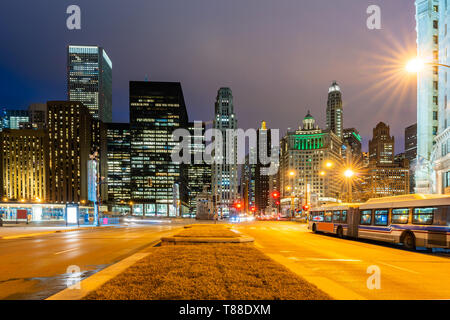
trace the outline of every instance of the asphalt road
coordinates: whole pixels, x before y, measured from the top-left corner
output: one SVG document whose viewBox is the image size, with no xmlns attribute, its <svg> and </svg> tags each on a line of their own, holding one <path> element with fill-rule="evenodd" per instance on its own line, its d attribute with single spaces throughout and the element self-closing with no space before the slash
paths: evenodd
<svg viewBox="0 0 450 320">
<path fill-rule="evenodd" d="M 392 245 L 385 245 L 377 243 L 342 239 L 331 236 L 310 233 L 304 225 L 291 222 L 255 222 L 257 223 L 237 225 L 236 229 L 255 238 L 256 246 L 265 253 L 336 298 L 345 299 L 450 299 L 450 256 L 446 254 L 408 251 Z M 376 280 L 374 276 L 374 270 L 379 270 L 379 278 L 380 289 L 375 288 Z M 369 267 L 373 269 L 369 275 L 368 271 Z M 367 279 L 372 276 L 368 286 Z"/>
<path fill-rule="evenodd" d="M 183 225 L 178 223 L 160 223 L 154 224 L 128 226 L 95 230 L 74 231 L 65 233 L 59 233 L 8 240 L 0 239 L 0 299 L 44 299 L 66 288 L 69 275 L 68 270 L 69 266 L 78 266 L 83 274 L 82 279 L 114 263 L 119 261 L 136 252 L 158 242 L 161 236 L 171 233 Z"/>
</svg>

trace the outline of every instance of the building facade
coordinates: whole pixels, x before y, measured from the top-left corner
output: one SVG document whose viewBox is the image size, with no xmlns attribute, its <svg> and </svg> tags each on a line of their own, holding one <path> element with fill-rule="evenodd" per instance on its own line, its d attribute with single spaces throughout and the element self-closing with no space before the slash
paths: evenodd
<svg viewBox="0 0 450 320">
<path fill-rule="evenodd" d="M 373 130 L 373 138 L 369 142 L 369 161 L 376 165 L 393 164 L 395 153 L 394 155 L 395 138 L 392 136 L 390 136 L 390 127 L 381 121 Z"/>
<path fill-rule="evenodd" d="M 340 196 L 342 187 L 339 183 L 339 179 L 330 174 L 325 175 L 321 174 L 325 167 L 326 161 L 332 161 L 336 163 L 342 163 L 342 141 L 333 131 L 320 129 L 315 123 L 315 119 L 308 113 L 303 122 L 303 126 L 293 132 L 288 132 L 281 142 L 280 167 L 279 171 L 280 189 L 282 199 L 289 203 L 286 199 L 290 198 L 292 199 L 296 198 L 300 199 L 297 205 L 316 202 L 320 203 L 327 202 L 337 202 Z"/>
<path fill-rule="evenodd" d="M 417 161 L 416 163 L 417 157 L 417 124 L 406 127 L 405 130 L 405 158 L 408 159 L 410 166 L 409 176 L 410 178 L 410 193 L 414 193 L 415 183 L 415 172 Z"/>
<path fill-rule="evenodd" d="M 49 101 L 47 104 L 47 118 L 49 145 L 48 149 L 49 159 L 49 185 L 48 198 L 50 203 L 73 203 L 84 204 L 88 202 L 88 162 L 92 147 L 92 118 L 88 110 L 83 104 L 78 102 L 58 101 Z"/>
<path fill-rule="evenodd" d="M 343 138 L 343 108 L 342 93 L 340 87 L 335 80 L 329 88 L 326 113 L 326 117 L 327 129 L 333 132 L 341 139 Z"/>
<path fill-rule="evenodd" d="M 373 137 L 369 142 L 369 163 L 364 183 L 364 189 L 365 195 L 360 196 L 363 201 L 371 198 L 402 195 L 410 193 L 409 166 L 409 162 L 405 157 L 404 153 L 395 156 L 395 138 L 390 135 L 390 128 L 385 123 L 381 122 L 373 129 Z"/>
<path fill-rule="evenodd" d="M 209 191 L 211 187 L 211 166 L 203 161 L 195 161 L 196 158 L 203 159 L 202 156 L 205 150 L 205 136 L 206 124 L 203 122 L 191 122 L 188 124 L 188 128 L 191 138 L 190 150 L 191 154 L 191 163 L 187 166 L 188 174 L 188 183 L 189 205 L 189 210 L 191 214 L 196 214 L 197 208 L 197 196 L 204 191 L 205 186 Z"/>
<path fill-rule="evenodd" d="M 38 203 L 47 201 L 48 193 L 48 180 L 49 176 L 48 157 L 48 136 L 44 130 L 25 130 L 5 129 L 0 134 L 0 167 L 1 171 L 0 178 L 1 182 L 0 199 L 5 202 L 11 201 L 20 202 L 34 202 Z"/>
<path fill-rule="evenodd" d="M 179 128 L 188 129 L 188 117 L 181 84 L 176 82 L 131 81 L 130 86 L 130 119 L 131 141 L 131 199 L 133 203 L 133 214 L 151 216 L 181 216 L 181 210 L 187 209 L 188 202 L 187 185 L 187 169 L 184 164 L 174 163 L 171 158 L 171 153 L 176 143 L 172 138 L 173 131 Z"/>
<path fill-rule="evenodd" d="M 131 163 L 130 154 L 131 140 L 130 123 L 107 123 L 107 151 L 108 173 L 107 177 L 108 191 L 108 203 L 112 205 L 123 205 L 128 206 L 131 199 Z"/>
<path fill-rule="evenodd" d="M 112 63 L 106 52 L 102 47 L 94 46 L 79 46 L 69 45 L 67 49 L 68 51 L 67 65 L 68 97 L 70 101 L 82 102 L 89 110 L 94 119 L 99 119 L 105 123 L 112 122 Z"/>
<path fill-rule="evenodd" d="M 212 163 L 212 194 L 218 199 L 217 203 L 221 215 L 228 216 L 234 203 L 238 198 L 238 176 L 237 153 L 237 141 L 228 141 L 226 131 L 237 129 L 237 119 L 234 110 L 233 96 L 230 88 L 220 88 L 217 95 L 215 106 L 215 113 L 213 123 L 213 128 L 222 131 L 223 144 L 222 159 L 221 163 Z M 233 155 L 230 157 L 226 157 L 227 153 Z"/>
<path fill-rule="evenodd" d="M 343 130 L 343 136 L 344 148 L 350 148 L 353 159 L 360 159 L 362 155 L 362 140 L 358 130 L 354 128 L 347 128 Z M 345 149 L 343 154 L 344 156 L 346 155 L 346 151 Z"/>
<path fill-rule="evenodd" d="M 438 130 L 438 109 L 439 99 L 446 99 L 439 95 L 439 67 L 435 67 L 425 68 L 418 73 L 417 94 L 417 155 L 415 175 L 415 191 L 418 193 L 429 193 L 433 192 L 435 181 L 432 171 L 432 157 L 433 147 Z M 427 62 L 434 63 L 439 63 L 442 52 L 440 52 L 440 27 L 443 33 L 445 22 L 440 21 L 439 13 L 447 11 L 445 6 L 440 6 L 445 1 L 435 0 L 416 0 L 416 19 L 417 41 L 417 56 Z"/>
</svg>

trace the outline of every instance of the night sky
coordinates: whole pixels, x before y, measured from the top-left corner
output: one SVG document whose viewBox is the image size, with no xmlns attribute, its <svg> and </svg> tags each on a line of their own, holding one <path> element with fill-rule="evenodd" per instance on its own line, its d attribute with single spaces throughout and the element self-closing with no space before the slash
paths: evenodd
<svg viewBox="0 0 450 320">
<path fill-rule="evenodd" d="M 392 72 L 401 60 L 415 54 L 415 17 L 414 0 L 110 0 L 67 1 L 58 0 L 1 0 L 0 8 L 0 106 L 8 108 L 24 108 L 33 102 L 66 99 L 66 45 L 71 44 L 99 45 L 104 47 L 113 62 L 113 121 L 128 122 L 128 81 L 133 80 L 144 80 L 146 73 L 151 81 L 180 81 L 183 87 L 190 120 L 210 121 L 213 117 L 215 96 L 219 87 L 226 86 L 232 87 L 239 128 L 258 127 L 261 120 L 266 120 L 270 128 L 297 128 L 309 108 L 320 125 L 324 126 L 328 88 L 333 80 L 337 80 L 343 92 L 344 104 L 344 126 L 359 129 L 366 143 L 378 121 L 386 121 L 396 138 L 396 152 L 403 151 L 403 129 L 416 121 L 416 77 Z M 66 8 L 72 4 L 80 5 L 82 12 L 82 30 L 70 31 L 66 28 Z M 369 30 L 366 26 L 366 9 L 371 3 L 381 6 L 382 30 Z"/>
</svg>

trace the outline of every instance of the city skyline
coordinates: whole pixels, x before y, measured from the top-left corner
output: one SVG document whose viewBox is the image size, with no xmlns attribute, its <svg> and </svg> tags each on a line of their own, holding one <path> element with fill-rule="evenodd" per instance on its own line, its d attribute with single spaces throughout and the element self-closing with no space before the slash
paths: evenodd
<svg viewBox="0 0 450 320">
<path fill-rule="evenodd" d="M 145 22 L 140 15 L 131 27 L 124 24 L 113 26 L 99 17 L 102 28 L 93 29 L 89 22 L 98 10 L 98 6 L 81 0 L 79 4 L 83 12 L 83 25 L 80 31 L 71 32 L 62 24 L 60 32 L 55 26 L 66 16 L 57 17 L 58 6 L 49 6 L 49 19 L 41 28 L 56 28 L 44 31 L 54 34 L 43 40 L 39 35 L 39 28 L 27 31 L 24 39 L 34 46 L 37 38 L 50 49 L 48 57 L 40 56 L 38 61 L 31 66 L 24 57 L 26 50 L 22 51 L 22 44 L 17 44 L 15 51 L 8 47 L 2 54 L 0 83 L 5 90 L 0 106 L 11 108 L 24 107 L 33 102 L 63 99 L 66 95 L 64 62 L 66 45 L 71 44 L 99 45 L 106 49 L 114 62 L 113 105 L 113 122 L 128 122 L 128 81 L 145 79 L 146 73 L 150 81 L 180 81 L 184 88 L 190 120 L 210 121 L 214 115 L 211 109 L 217 88 L 227 85 L 233 89 L 239 108 L 237 115 L 243 128 L 257 128 L 262 119 L 269 120 L 273 127 L 284 131 L 295 128 L 309 108 L 314 113 L 323 128 L 326 100 L 326 91 L 331 81 L 336 80 L 342 86 L 345 113 L 344 127 L 356 127 L 362 132 L 364 150 L 371 133 L 369 129 L 381 120 L 386 110 L 395 108 L 389 123 L 397 140 L 396 150 L 403 150 L 402 136 L 404 128 L 415 122 L 415 95 L 411 94 L 406 98 L 392 98 L 388 90 L 381 98 L 375 89 L 377 69 L 372 68 L 378 62 L 375 56 L 388 52 L 392 42 L 398 46 L 415 47 L 415 32 L 401 33 L 392 38 L 394 30 L 412 30 L 414 26 L 414 3 L 396 4 L 380 1 L 383 12 L 383 30 L 368 30 L 365 25 L 367 5 L 346 1 L 340 5 L 330 4 L 333 8 L 324 13 L 324 20 L 334 22 L 331 32 L 327 21 L 321 26 L 307 16 L 306 12 L 316 12 L 329 3 L 318 1 L 314 4 L 300 2 L 305 9 L 301 10 L 299 4 L 292 3 L 276 8 L 267 1 L 263 1 L 256 12 L 251 12 L 248 6 L 235 3 L 229 9 L 224 6 L 226 20 L 211 21 L 202 14 L 223 6 L 215 2 L 202 7 L 201 19 L 179 35 L 181 22 L 194 19 L 200 14 L 194 10 L 200 3 L 193 1 L 192 8 L 181 5 L 183 13 L 175 12 L 180 22 L 158 18 L 149 23 L 155 28 L 159 27 L 166 32 L 149 34 L 151 41 L 140 41 Z M 166 17 L 172 5 L 160 3 L 147 4 L 138 2 L 133 8 L 138 9 L 148 6 L 161 12 L 161 17 Z M 221 49 L 223 45 L 210 39 L 211 35 L 227 41 L 239 50 Z M 365 50 L 354 50 L 354 46 L 345 45 L 347 38 L 358 41 Z M 118 15 L 118 3 L 110 2 L 107 10 L 113 16 Z M 286 15 L 286 23 L 281 23 L 271 14 L 273 10 Z M 9 3 L 3 12 L 20 13 L 15 4 Z M 358 123 L 366 118 L 368 112 L 374 118 L 371 123 L 363 127 Z M 120 9 L 124 20 L 130 19 L 132 11 Z M 18 29 L 2 36 L 11 43 L 10 35 L 23 32 Z M 206 34 L 200 30 L 211 22 L 214 27 Z M 411 11 L 399 18 L 393 13 L 397 10 Z M 31 4 L 26 9 L 38 13 L 40 9 Z M 17 59 L 21 57 L 27 67 L 17 66 Z M 251 112 L 257 109 L 261 119 L 255 119 Z M 415 92 L 415 80 L 411 79 L 410 92 Z M 167 39 L 175 36 L 176 41 L 169 45 Z M 320 62 L 321 70 L 316 72 L 315 64 Z M 244 63 L 250 71 L 242 74 Z M 358 19 L 345 19 L 350 14 Z M 334 52 L 327 52 L 329 47 L 335 47 Z M 41 68 L 46 68 L 46 74 L 41 75 Z M 42 78 L 38 84 L 35 80 L 38 75 Z M 46 61 L 56 61 L 46 67 Z M 8 65 L 18 67 L 13 72 Z M 295 17 L 286 10 L 298 13 Z M 131 32 L 131 37 L 125 37 L 126 32 Z M 0 20 L 8 22 L 9 16 Z M 351 36 L 343 37 L 344 31 Z M 200 68 L 199 62 L 207 64 Z M 113 40 L 111 34 L 118 34 Z M 241 13 L 228 16 L 237 11 Z"/>
</svg>

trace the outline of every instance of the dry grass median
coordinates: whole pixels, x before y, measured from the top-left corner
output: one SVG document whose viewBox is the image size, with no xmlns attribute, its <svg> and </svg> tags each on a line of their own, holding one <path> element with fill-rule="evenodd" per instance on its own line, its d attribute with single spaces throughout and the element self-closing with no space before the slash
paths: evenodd
<svg viewBox="0 0 450 320">
<path fill-rule="evenodd" d="M 300 278 L 281 265 L 273 261 L 251 245 L 241 244 L 204 244 L 206 245 L 167 246 L 152 248 L 152 254 L 141 260 L 117 277 L 109 281 L 94 292 L 90 293 L 85 299 L 116 300 L 242 300 L 303 300 L 330 299 L 327 295 L 313 285 Z"/>
</svg>

